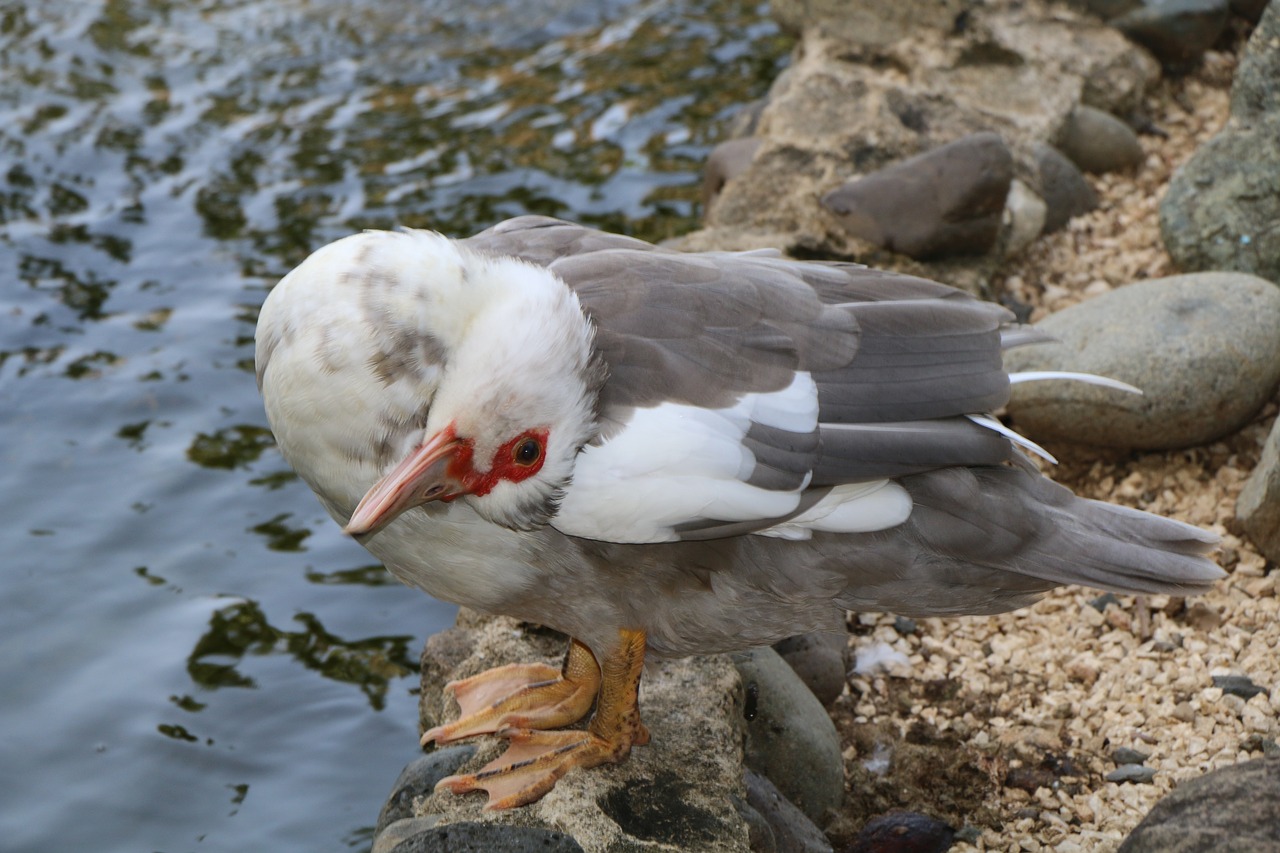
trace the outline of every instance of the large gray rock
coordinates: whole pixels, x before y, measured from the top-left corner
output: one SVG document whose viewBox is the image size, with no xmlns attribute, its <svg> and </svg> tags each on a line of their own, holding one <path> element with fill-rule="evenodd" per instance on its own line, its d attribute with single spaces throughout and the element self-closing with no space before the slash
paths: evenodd
<svg viewBox="0 0 1280 853">
<path fill-rule="evenodd" d="M 1107 376 L 1133 385 L 1145 391 L 1143 397 L 1065 379 L 1015 385 L 1008 410 L 1017 426 L 1034 440 L 1074 442 L 1112 447 L 1158 449 L 1194 446 L 1233 432 L 1254 416 L 1273 392 L 1280 377 L 1280 288 L 1251 275 L 1207 272 L 1131 284 L 1045 318 L 1037 326 L 1059 342 L 1018 347 L 1005 353 L 1009 370 L 1073 370 Z"/>
<path fill-rule="evenodd" d="M 1280 562 L 1280 428 L 1273 427 L 1265 445 L 1261 458 L 1242 490 L 1237 501 L 1236 514 L 1249 538 L 1267 558 L 1274 562 Z"/>
<path fill-rule="evenodd" d="M 1182 784 L 1158 803 L 1120 846 L 1119 853 L 1280 853 L 1280 755 L 1250 761 L 1213 771 L 1199 778 Z"/>
<path fill-rule="evenodd" d="M 822 205 L 837 215 L 842 226 L 852 235 L 886 249 L 920 259 L 951 255 L 983 254 L 992 248 L 999 233 L 1002 213 L 1013 176 L 1013 160 L 1008 149 L 996 133 L 970 135 L 848 183 L 822 196 Z"/>
<path fill-rule="evenodd" d="M 744 688 L 744 716 L 747 721 L 746 764 L 754 771 L 770 779 L 782 794 L 819 826 L 825 826 L 843 799 L 843 761 L 838 734 L 826 711 L 795 673 L 770 647 L 732 655 Z"/>
<path fill-rule="evenodd" d="M 1182 269 L 1226 269 L 1250 272 L 1280 283 L 1280 145 L 1280 43 L 1280 3 L 1271 3 L 1253 34 L 1240 64 L 1232 94 L 1232 116 L 1226 128 L 1202 147 L 1175 174 L 1160 207 L 1161 231 L 1168 251 Z"/>
<path fill-rule="evenodd" d="M 716 656 L 664 663 L 645 674 L 641 687 L 641 715 L 651 734 L 650 745 L 634 747 L 628 760 L 620 764 L 569 772 L 545 797 L 530 806 L 502 812 L 484 812 L 485 795 L 436 792 L 417 803 L 416 816 L 435 819 L 434 830 L 469 824 L 531 827 L 563 834 L 589 853 L 657 853 L 678 846 L 717 853 L 749 853 L 748 826 L 733 802 L 744 801 L 742 744 L 745 738 L 740 679 L 728 657 Z M 463 611 L 455 628 L 429 639 L 423 658 L 422 723 L 428 727 L 457 714 L 453 702 L 441 693 L 444 682 L 508 663 L 540 661 L 558 665 L 566 640 L 552 633 L 505 618 L 488 619 Z M 478 754 L 457 772 L 472 772 L 501 753 L 501 742 L 495 738 L 480 738 Z"/>
</svg>

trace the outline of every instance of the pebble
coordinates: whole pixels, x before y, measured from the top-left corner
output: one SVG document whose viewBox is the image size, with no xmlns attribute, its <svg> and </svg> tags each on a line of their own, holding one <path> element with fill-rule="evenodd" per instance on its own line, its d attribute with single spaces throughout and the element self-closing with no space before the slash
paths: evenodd
<svg viewBox="0 0 1280 853">
<path fill-rule="evenodd" d="M 1144 159 L 1143 151 L 1135 133 L 1124 123 L 1111 114 L 1086 106 L 1080 106 L 1072 111 L 1059 134 L 1058 148 L 1083 171 L 1094 173 L 1103 173 L 1130 169 L 1139 165 Z"/>
<path fill-rule="evenodd" d="M 788 638 L 774 644 L 773 648 L 788 664 L 824 706 L 830 705 L 843 691 L 845 684 L 847 636 L 825 632 L 814 632 Z"/>
<path fill-rule="evenodd" d="M 1213 851 L 1249 851 L 1253 853 L 1276 853 L 1280 848 L 1277 829 L 1280 825 L 1280 756 L 1252 760 L 1219 769 L 1193 780 L 1182 782 L 1169 794 L 1157 803 L 1119 848 L 1119 853 L 1165 853 L 1176 850 L 1182 853 L 1209 853 Z"/>
<path fill-rule="evenodd" d="M 1141 396 L 1075 381 L 1057 380 L 1020 383 L 1014 387 L 1008 410 L 1018 428 L 1037 441 L 1060 441 L 1133 449 L 1173 449 L 1203 444 L 1233 432 L 1249 421 L 1272 395 L 1280 376 L 1280 288 L 1254 276 L 1232 273 L 1202 273 L 1151 280 L 1123 286 L 1045 318 L 1036 326 L 1058 342 L 1014 348 L 1004 355 L 1009 371 L 1062 370 L 1085 372 L 1124 381 L 1145 391 Z"/>
<path fill-rule="evenodd" d="M 1036 143 L 1031 151 L 1038 184 L 1037 188 L 1046 205 L 1044 228 L 1045 233 L 1052 233 L 1062 228 L 1074 217 L 1096 209 L 1099 203 L 1098 195 L 1075 164 L 1059 150 L 1045 143 Z"/>
<path fill-rule="evenodd" d="M 1216 675 L 1211 677 L 1214 686 L 1222 689 L 1223 693 L 1239 697 L 1247 701 L 1257 695 L 1269 693 L 1267 689 L 1254 683 L 1249 677 L 1240 675 Z"/>
<path fill-rule="evenodd" d="M 845 849 L 846 853 L 943 853 L 950 850 L 956 838 L 955 830 L 948 824 L 936 818 L 914 812 L 892 812 L 874 818 L 866 824 L 849 846 Z"/>
<path fill-rule="evenodd" d="M 1150 757 L 1150 753 L 1127 747 L 1120 747 L 1112 752 L 1111 759 L 1117 766 L 1126 765 L 1142 765 Z"/>
<path fill-rule="evenodd" d="M 916 634 L 918 631 L 917 623 L 912 619 L 902 616 L 894 616 L 893 629 L 902 636 L 910 636 Z"/>
<path fill-rule="evenodd" d="M 1139 764 L 1123 764 L 1105 775 L 1105 780 L 1109 782 L 1146 784 L 1152 782 L 1156 773 L 1156 769 Z"/>
<path fill-rule="evenodd" d="M 998 133 L 975 133 L 847 183 L 823 196 L 822 205 L 836 215 L 845 229 L 852 235 L 889 250 L 920 259 L 984 253 L 994 247 L 1013 176 L 1013 157 Z"/>
<path fill-rule="evenodd" d="M 799 809 L 784 796 L 770 780 L 748 769 L 744 777 L 748 804 L 767 824 L 776 850 L 780 853 L 831 853 L 832 846 L 820 829 Z"/>
<path fill-rule="evenodd" d="M 1016 179 L 1012 181 L 1006 204 L 1005 217 L 1007 221 L 1004 246 L 1005 254 L 1014 255 L 1029 245 L 1044 231 L 1047 214 L 1047 204 L 1038 194 L 1022 181 Z"/>
<path fill-rule="evenodd" d="M 1097 611 L 1104 614 L 1109 605 L 1122 606 L 1119 598 L 1113 593 L 1108 592 L 1100 596 L 1089 601 L 1089 605 Z"/>
<path fill-rule="evenodd" d="M 1197 60 L 1214 44 L 1225 29 L 1229 14 L 1228 0 L 1151 0 L 1109 22 L 1133 41 L 1149 49 L 1165 66 L 1184 66 Z"/>
<path fill-rule="evenodd" d="M 769 779 L 783 795 L 819 826 L 824 825 L 844 797 L 843 761 L 839 737 L 829 715 L 792 669 L 770 647 L 736 654 L 732 658 L 745 688 L 756 696 L 754 712 L 746 724 L 747 735 L 746 760 L 748 768 Z"/>
<path fill-rule="evenodd" d="M 452 774 L 476 753 L 477 746 L 468 744 L 445 747 L 421 756 L 410 762 L 402 771 L 393 784 L 391 794 L 381 810 L 375 828 L 375 835 L 380 835 L 388 825 L 414 816 L 413 805 L 415 798 L 429 795 L 440 780 Z"/>
</svg>

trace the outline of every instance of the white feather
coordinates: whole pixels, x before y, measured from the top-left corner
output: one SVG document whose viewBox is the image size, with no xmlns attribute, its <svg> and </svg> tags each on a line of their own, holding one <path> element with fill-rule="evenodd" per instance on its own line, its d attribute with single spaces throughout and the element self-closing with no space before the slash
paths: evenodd
<svg viewBox="0 0 1280 853">
<path fill-rule="evenodd" d="M 1006 437 L 1015 444 L 1043 458 L 1054 465 L 1058 463 L 1054 456 L 1034 442 L 1010 429 L 992 416 L 983 414 L 970 414 L 966 416 L 973 422 Z"/>
<path fill-rule="evenodd" d="M 1143 391 L 1136 387 L 1115 379 L 1094 374 L 1064 371 L 1022 371 L 1009 374 L 1009 380 L 1011 384 L 1018 384 L 1023 382 L 1052 380 L 1056 379 L 1082 382 L 1135 394 L 1142 395 Z"/>
<path fill-rule="evenodd" d="M 844 533 L 860 533 L 887 529 L 902 523 L 909 517 L 913 504 L 909 493 L 901 486 L 889 479 L 838 485 L 827 495 L 806 511 L 784 523 L 758 532 L 763 535 L 792 539 L 808 539 L 814 531 Z"/>
</svg>

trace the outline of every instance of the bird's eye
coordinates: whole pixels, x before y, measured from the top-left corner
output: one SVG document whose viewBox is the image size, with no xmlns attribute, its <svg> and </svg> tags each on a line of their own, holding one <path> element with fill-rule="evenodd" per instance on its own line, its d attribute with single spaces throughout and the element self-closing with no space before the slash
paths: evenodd
<svg viewBox="0 0 1280 853">
<path fill-rule="evenodd" d="M 541 443 L 536 438 L 528 437 L 518 443 L 513 450 L 513 461 L 517 464 L 523 466 L 531 466 L 538 461 L 542 453 Z"/>
</svg>

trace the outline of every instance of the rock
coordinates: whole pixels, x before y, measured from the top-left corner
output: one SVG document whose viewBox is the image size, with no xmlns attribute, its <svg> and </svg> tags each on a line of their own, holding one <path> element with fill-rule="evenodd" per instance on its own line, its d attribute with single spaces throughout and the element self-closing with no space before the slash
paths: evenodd
<svg viewBox="0 0 1280 853">
<path fill-rule="evenodd" d="M 1109 21 L 1141 6 L 1143 0 L 1068 0 L 1068 5 L 1085 10 L 1097 16 L 1103 20 Z"/>
<path fill-rule="evenodd" d="M 395 821 L 377 831 L 370 853 L 389 853 L 402 843 L 436 827 L 438 820 L 435 816 L 416 818 L 403 818 Z"/>
<path fill-rule="evenodd" d="M 1236 513 L 1248 537 L 1270 561 L 1280 561 L 1280 429 L 1273 427 L 1265 445 L 1260 460 L 1246 482 L 1237 500 Z"/>
<path fill-rule="evenodd" d="M 1099 202 L 1097 194 L 1081 172 L 1071 160 L 1055 148 L 1045 143 L 1038 143 L 1031 148 L 1035 171 L 1035 187 L 1046 204 L 1044 233 L 1052 233 L 1062 228 L 1072 218 L 1096 209 Z"/>
<path fill-rule="evenodd" d="M 492 823 L 461 822 L 448 825 L 440 825 L 425 829 L 397 844 L 387 853 L 584 853 L 584 848 L 566 834 L 549 829 L 524 826 L 506 826 Z"/>
<path fill-rule="evenodd" d="M 1111 757 L 1113 762 L 1118 766 L 1129 764 L 1142 765 L 1150 757 L 1149 753 L 1127 747 L 1122 747 L 1117 749 L 1113 752 Z"/>
<path fill-rule="evenodd" d="M 718 197 L 725 184 L 746 170 L 761 145 L 761 140 L 757 138 L 744 138 L 730 140 L 719 144 L 710 153 L 703 170 L 702 199 L 704 218 Z"/>
<path fill-rule="evenodd" d="M 1244 699 L 1248 700 L 1259 694 L 1265 694 L 1269 692 L 1267 688 L 1256 685 L 1249 677 L 1240 675 L 1222 675 L 1220 676 L 1212 676 L 1213 685 L 1223 690 L 1224 694 L 1234 695 Z"/>
<path fill-rule="evenodd" d="M 745 800 L 734 797 L 733 801 L 736 808 L 747 824 L 749 847 L 751 853 L 778 853 L 778 847 L 771 827 L 766 818 L 762 815 Z"/>
<path fill-rule="evenodd" d="M 1231 12 L 1244 18 L 1253 23 L 1258 23 L 1268 4 L 1268 0 L 1230 0 L 1229 7 Z"/>
<path fill-rule="evenodd" d="M 1148 0 L 1144 4 L 1109 22 L 1131 39 L 1147 48 L 1166 66 L 1180 67 L 1195 62 L 1216 42 L 1225 29 L 1229 12 L 1228 0 Z"/>
<path fill-rule="evenodd" d="M 1004 361 L 1010 371 L 1070 370 L 1110 377 L 1143 389 L 1142 396 L 1074 381 L 1058 380 L 1017 383 L 1007 410 L 1017 425 L 1036 441 L 1063 441 L 1122 448 L 1167 449 L 1200 445 L 1232 432 L 1251 419 L 1272 394 L 1280 376 L 1280 288 L 1254 276 L 1232 273 L 1201 273 L 1147 281 L 1124 286 L 1046 318 L 1036 326 L 1058 341 L 1007 350 Z"/>
<path fill-rule="evenodd" d="M 413 816 L 413 805 L 416 798 L 430 795 L 439 781 L 455 772 L 461 765 L 474 756 L 477 748 L 472 743 L 445 747 L 419 757 L 407 765 L 393 784 L 392 791 L 379 816 L 375 830 L 375 835 L 382 833 L 383 829 L 391 823 Z"/>
<path fill-rule="evenodd" d="M 1086 172 L 1103 173 L 1134 168 L 1144 160 L 1143 151 L 1135 133 L 1125 124 L 1111 114 L 1086 106 L 1081 106 L 1072 112 L 1059 134 L 1057 146 L 1073 163 Z"/>
<path fill-rule="evenodd" d="M 745 778 L 748 805 L 766 821 L 776 850 L 780 853 L 831 853 L 832 847 L 825 836 L 804 813 L 782 795 L 768 779 L 748 769 Z"/>
<path fill-rule="evenodd" d="M 1182 783 L 1171 793 L 1157 803 L 1119 848 L 1119 853 L 1275 853 L 1280 852 L 1280 756 L 1249 761 L 1214 771 L 1194 780 Z"/>
<path fill-rule="evenodd" d="M 1033 190 L 1020 180 L 1012 180 L 1006 203 L 1005 214 L 1006 226 L 1004 242 L 1004 252 L 1009 255 L 1015 254 L 1029 245 L 1044 231 L 1047 214 L 1047 204 Z"/>
<path fill-rule="evenodd" d="M 1280 88 L 1274 85 L 1280 70 L 1280 4 L 1271 3 L 1251 37 L 1239 67 L 1232 93 L 1232 116 L 1226 128 L 1204 145 L 1175 173 L 1160 207 L 1161 232 L 1168 251 L 1180 267 L 1187 270 L 1218 269 L 1250 272 L 1280 283 L 1280 230 L 1274 226 L 1280 219 Z"/>
<path fill-rule="evenodd" d="M 789 638 L 774 644 L 773 648 L 796 673 L 823 706 L 827 706 L 842 693 L 845 684 L 847 640 L 844 635 L 822 632 L 815 632 Z"/>
<path fill-rule="evenodd" d="M 854 5 L 842 0 L 774 0 L 769 5 L 772 16 L 783 29 L 797 35 L 810 31 L 820 32 L 824 36 L 864 46 L 888 45 L 922 29 L 950 30 L 965 7 L 962 0 L 941 0 L 921 4 L 904 3 L 899 0 L 862 0 Z"/>
<path fill-rule="evenodd" d="M 846 849 L 846 853 L 944 853 L 949 850 L 956 839 L 955 832 L 951 826 L 935 818 L 912 812 L 893 812 L 877 817 L 868 822 L 853 841 Z"/>
<path fill-rule="evenodd" d="M 837 215 L 843 227 L 852 235 L 889 250 L 920 259 L 951 255 L 979 254 L 990 250 L 996 238 L 1012 177 L 1013 158 L 1001 138 L 992 132 L 972 135 L 888 167 L 829 192 L 822 199 L 823 206 Z"/>
<path fill-rule="evenodd" d="M 899 616 L 895 616 L 893 626 L 894 630 L 902 636 L 907 636 L 914 635 L 918 629 L 917 623 L 913 620 L 907 617 Z"/>
<path fill-rule="evenodd" d="M 1104 778 L 1107 782 L 1126 783 L 1147 784 L 1153 781 L 1156 771 L 1155 769 L 1138 764 L 1124 764 L 1107 773 Z"/>
<path fill-rule="evenodd" d="M 659 663 L 646 673 L 641 685 L 641 715 L 652 736 L 649 745 L 635 747 L 624 763 L 570 772 L 545 797 L 528 807 L 502 812 L 483 812 L 484 795 L 435 792 L 417 805 L 417 815 L 436 817 L 440 831 L 463 825 L 460 837 L 469 839 L 469 825 L 478 822 L 506 829 L 519 825 L 563 834 L 589 853 L 607 850 L 656 853 L 676 845 L 719 853 L 748 853 L 748 825 L 733 803 L 744 799 L 742 688 L 737 671 L 725 655 Z M 455 704 L 441 693 L 444 682 L 508 663 L 540 661 L 557 665 L 563 654 L 564 637 L 505 618 L 485 618 L 464 610 L 453 628 L 429 640 L 423 655 L 422 725 L 429 726 L 456 716 Z M 502 753 L 498 738 L 479 738 L 477 754 L 458 769 L 470 773 Z M 791 672 L 774 654 L 779 669 Z"/>
<path fill-rule="evenodd" d="M 824 826 L 843 799 L 843 761 L 838 734 L 826 711 L 798 677 L 772 649 L 764 648 L 732 655 L 747 697 L 744 708 L 747 734 L 746 763 L 750 769 L 768 778 L 782 794 L 819 826 Z"/>
</svg>

